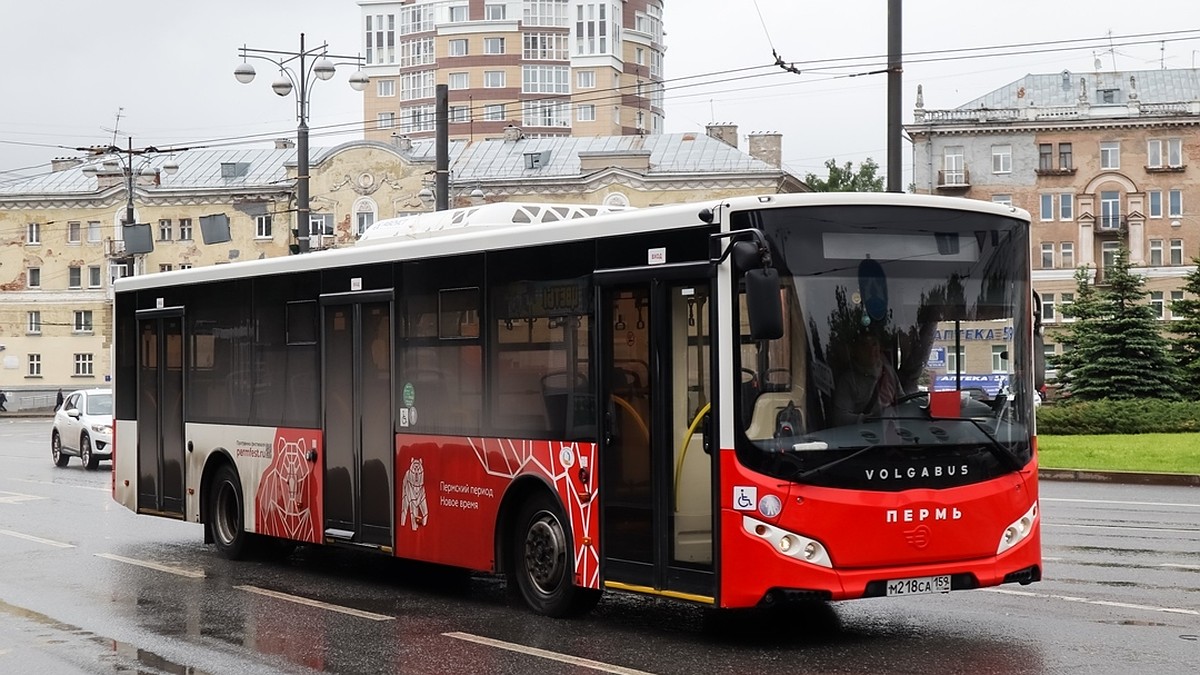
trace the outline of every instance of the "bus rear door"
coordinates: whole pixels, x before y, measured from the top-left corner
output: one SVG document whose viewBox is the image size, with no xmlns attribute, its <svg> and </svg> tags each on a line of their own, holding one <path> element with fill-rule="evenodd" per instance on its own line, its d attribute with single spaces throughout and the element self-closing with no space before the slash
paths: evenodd
<svg viewBox="0 0 1200 675">
<path fill-rule="evenodd" d="M 713 457 L 705 449 L 705 437 L 716 432 L 705 418 L 710 406 L 712 361 L 709 304 L 711 284 L 707 264 L 596 272 L 599 300 L 599 376 L 603 406 L 600 456 L 602 520 L 601 544 L 606 587 L 712 602 L 716 591 L 714 582 Z"/>
<path fill-rule="evenodd" d="M 171 517 L 184 518 L 184 469 L 185 463 L 184 442 L 183 371 L 184 350 L 183 327 L 184 316 L 183 307 L 138 311 L 137 316 L 138 328 L 137 427 L 137 458 L 138 463 L 137 512 Z"/>
<path fill-rule="evenodd" d="M 325 537 L 328 542 L 391 548 L 392 544 L 392 501 L 394 442 L 392 417 L 392 303 L 389 291 L 323 296 L 323 376 L 324 476 L 325 496 L 324 503 Z"/>
</svg>

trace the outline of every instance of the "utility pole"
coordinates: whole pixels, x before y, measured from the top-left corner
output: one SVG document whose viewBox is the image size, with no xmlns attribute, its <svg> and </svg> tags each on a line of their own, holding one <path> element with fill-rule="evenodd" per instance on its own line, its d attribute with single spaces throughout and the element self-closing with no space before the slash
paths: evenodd
<svg viewBox="0 0 1200 675">
<path fill-rule="evenodd" d="M 902 167 L 901 163 L 902 129 L 901 111 L 902 107 L 902 41 L 901 0 L 888 0 L 888 63 L 887 112 L 887 171 L 886 188 L 888 192 L 902 192 Z"/>
</svg>

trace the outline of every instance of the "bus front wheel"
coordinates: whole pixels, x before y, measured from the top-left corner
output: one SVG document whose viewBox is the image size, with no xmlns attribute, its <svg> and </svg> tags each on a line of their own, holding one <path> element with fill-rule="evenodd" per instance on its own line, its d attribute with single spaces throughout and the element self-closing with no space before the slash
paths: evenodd
<svg viewBox="0 0 1200 675">
<path fill-rule="evenodd" d="M 539 613 L 554 617 L 575 616 L 589 611 L 599 599 L 600 590 L 577 587 L 573 582 L 574 558 L 570 530 L 564 526 L 565 519 L 557 502 L 546 493 L 539 493 L 527 500 L 521 508 L 516 524 L 510 564 L 510 582 L 515 581 L 516 587 L 525 603 Z"/>
<path fill-rule="evenodd" d="M 233 560 L 245 557 L 248 553 L 250 535 L 245 530 L 243 514 L 243 498 L 240 481 L 236 469 L 229 465 L 224 465 L 215 472 L 210 490 L 207 526 L 218 553 L 223 557 Z"/>
</svg>

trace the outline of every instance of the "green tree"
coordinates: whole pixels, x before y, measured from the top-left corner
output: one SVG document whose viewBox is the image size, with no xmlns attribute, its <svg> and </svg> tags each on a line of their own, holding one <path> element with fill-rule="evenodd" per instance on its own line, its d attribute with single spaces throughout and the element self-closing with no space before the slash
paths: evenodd
<svg viewBox="0 0 1200 675">
<path fill-rule="evenodd" d="M 846 162 L 843 166 L 839 166 L 834 158 L 827 160 L 824 165 L 827 169 L 827 178 L 823 179 L 812 173 L 806 174 L 804 181 L 813 191 L 822 192 L 884 192 L 885 177 L 876 175 L 880 166 L 871 158 L 866 158 L 855 171 L 851 162 Z"/>
<path fill-rule="evenodd" d="M 1170 331 L 1180 336 L 1172 345 L 1173 354 L 1183 376 L 1184 396 L 1192 400 L 1200 400 L 1200 298 L 1200 258 L 1191 259 L 1197 267 L 1186 278 L 1183 290 L 1193 298 L 1174 301 L 1171 306 L 1172 316 L 1179 319 L 1170 323 Z"/>
<path fill-rule="evenodd" d="M 1143 277 L 1131 272 L 1127 248 L 1122 248 L 1103 272 L 1103 286 L 1090 285 L 1086 268 L 1080 269 L 1075 276 L 1077 287 L 1075 303 L 1062 306 L 1062 314 L 1076 320 L 1058 333 L 1066 352 L 1053 361 L 1060 371 L 1059 377 L 1072 396 L 1082 400 L 1113 399 L 1163 399 L 1176 400 L 1180 398 L 1180 380 L 1175 362 L 1170 353 L 1170 344 L 1160 331 L 1154 312 L 1146 302 Z"/>
</svg>

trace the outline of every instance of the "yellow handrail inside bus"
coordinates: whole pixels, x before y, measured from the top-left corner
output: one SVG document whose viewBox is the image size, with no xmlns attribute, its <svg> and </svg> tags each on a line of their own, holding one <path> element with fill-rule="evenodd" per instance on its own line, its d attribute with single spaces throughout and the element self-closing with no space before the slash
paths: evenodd
<svg viewBox="0 0 1200 675">
<path fill-rule="evenodd" d="M 682 445 L 679 458 L 676 465 L 674 481 L 674 511 L 678 512 L 679 488 L 683 464 L 690 441 L 697 427 L 706 413 L 711 409 L 711 402 L 705 404 L 696 415 L 688 428 Z"/>
<path fill-rule="evenodd" d="M 611 394 L 610 398 L 622 408 L 631 415 L 636 422 L 640 430 L 649 443 L 650 436 L 648 428 L 638 412 L 630 403 L 622 398 Z"/>
</svg>

